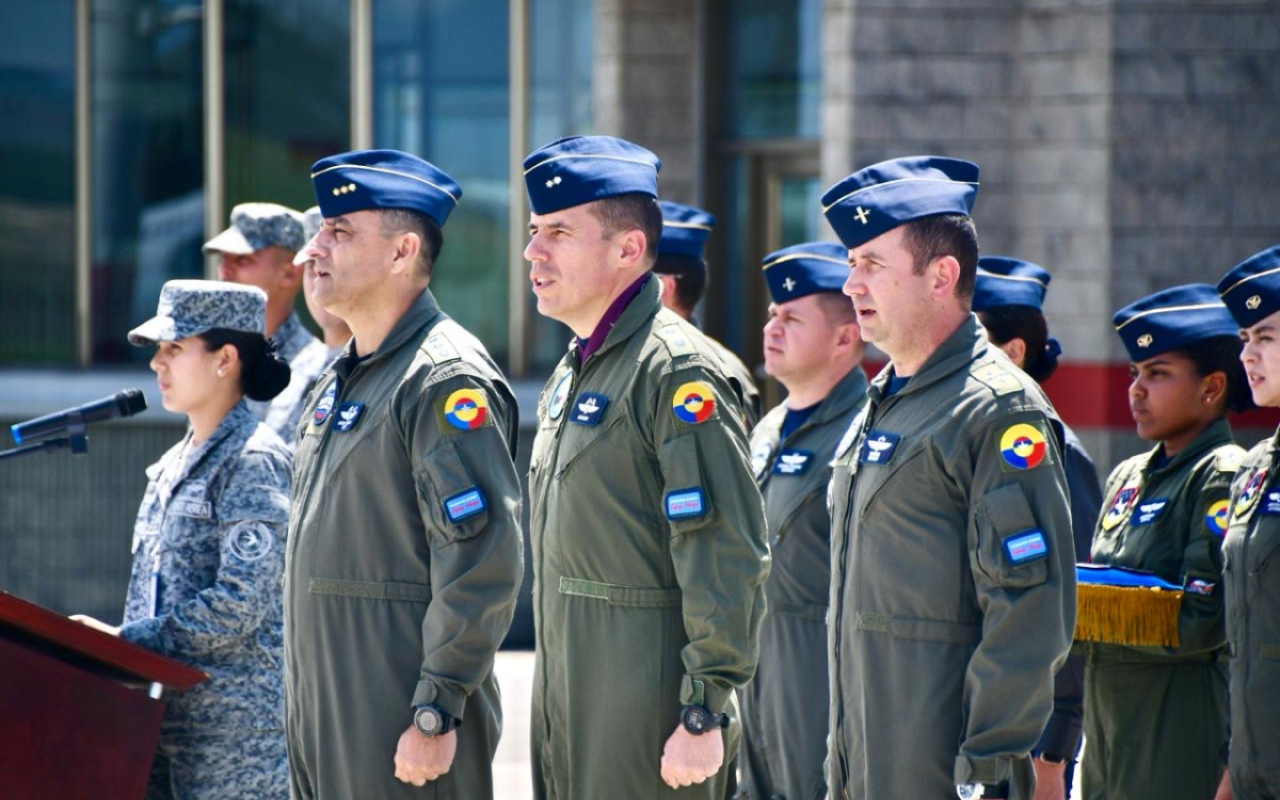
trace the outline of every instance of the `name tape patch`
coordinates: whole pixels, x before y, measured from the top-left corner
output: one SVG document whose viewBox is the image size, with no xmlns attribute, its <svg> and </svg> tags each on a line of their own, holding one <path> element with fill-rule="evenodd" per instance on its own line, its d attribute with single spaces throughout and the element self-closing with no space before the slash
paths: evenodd
<svg viewBox="0 0 1280 800">
<path fill-rule="evenodd" d="M 1259 513 L 1264 516 L 1280 515 L 1280 491 L 1272 491 L 1265 492 L 1259 507 Z"/>
<path fill-rule="evenodd" d="M 477 487 L 472 487 L 443 500 L 443 504 L 446 514 L 451 522 L 457 523 L 481 513 L 485 511 L 487 507 L 483 494 Z"/>
<path fill-rule="evenodd" d="M 901 440 L 901 435 L 890 432 L 873 429 L 867 432 L 859 454 L 859 462 L 871 464 L 886 464 L 891 460 Z"/>
<path fill-rule="evenodd" d="M 700 517 L 705 513 L 705 494 L 700 487 L 669 491 L 665 497 L 666 514 L 669 519 L 675 520 Z"/>
<path fill-rule="evenodd" d="M 1202 579 L 1188 578 L 1183 591 L 1194 594 L 1205 596 L 1212 596 L 1216 587 L 1216 582 L 1207 581 Z"/>
<path fill-rule="evenodd" d="M 570 415 L 570 422 L 586 426 L 594 426 L 599 423 L 609 402 L 609 398 L 602 394 L 590 392 L 581 392 L 576 399 Z"/>
<path fill-rule="evenodd" d="M 1004 539 L 1004 547 L 1010 562 L 1015 565 L 1019 565 L 1046 558 L 1048 554 L 1048 546 L 1043 534 L 1038 528 L 1027 531 Z"/>
<path fill-rule="evenodd" d="M 1140 526 L 1149 525 L 1159 518 L 1168 504 L 1168 498 L 1157 498 L 1147 502 L 1141 502 L 1137 506 L 1133 521 L 1133 526 Z"/>
<path fill-rule="evenodd" d="M 334 430 L 345 433 L 355 428 L 361 418 L 366 404 L 359 402 L 344 402 L 339 407 L 333 418 L 332 426 Z"/>
<path fill-rule="evenodd" d="M 783 475 L 798 475 L 804 473 L 808 467 L 813 456 L 812 451 L 792 450 L 783 450 L 773 465 L 773 473 Z"/>
</svg>

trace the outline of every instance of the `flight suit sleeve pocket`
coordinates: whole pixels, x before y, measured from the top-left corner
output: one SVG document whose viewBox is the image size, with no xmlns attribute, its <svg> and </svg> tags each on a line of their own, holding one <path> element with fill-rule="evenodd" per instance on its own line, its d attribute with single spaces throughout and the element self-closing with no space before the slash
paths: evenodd
<svg viewBox="0 0 1280 800">
<path fill-rule="evenodd" d="M 457 450 L 453 440 L 446 440 L 442 446 L 428 455 L 414 474 L 421 509 L 427 522 L 431 536 L 442 540 L 446 544 L 471 538 L 484 529 L 488 521 L 488 499 L 482 487 L 477 484 Z"/>
<path fill-rule="evenodd" d="M 1039 525 L 1020 484 L 1008 484 L 992 491 L 983 496 L 976 511 L 977 545 L 971 557 L 976 563 L 974 567 L 995 585 L 1007 588 L 1026 588 L 1044 583 L 1048 577 L 1049 538 Z"/>
<path fill-rule="evenodd" d="M 659 458 L 664 485 L 661 511 L 669 523 L 673 534 L 685 533 L 701 528 L 714 519 L 714 508 L 708 486 L 702 473 L 697 437 L 695 433 L 687 433 L 669 440 L 660 447 Z"/>
</svg>

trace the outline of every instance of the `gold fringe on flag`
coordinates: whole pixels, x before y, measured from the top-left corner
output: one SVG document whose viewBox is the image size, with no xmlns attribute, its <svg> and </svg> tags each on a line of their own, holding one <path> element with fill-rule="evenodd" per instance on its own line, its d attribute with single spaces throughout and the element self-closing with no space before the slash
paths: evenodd
<svg viewBox="0 0 1280 800">
<path fill-rule="evenodd" d="M 1075 634 L 1075 640 L 1137 646 L 1154 646 L 1175 647 L 1179 645 L 1178 622 L 1183 592 L 1143 587 L 1119 587 L 1099 584 L 1079 583 L 1077 589 L 1077 616 Z"/>
</svg>

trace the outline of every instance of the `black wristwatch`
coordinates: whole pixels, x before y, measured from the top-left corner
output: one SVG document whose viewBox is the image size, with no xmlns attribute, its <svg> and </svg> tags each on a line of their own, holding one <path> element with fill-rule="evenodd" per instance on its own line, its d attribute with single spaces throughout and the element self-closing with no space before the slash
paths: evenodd
<svg viewBox="0 0 1280 800">
<path fill-rule="evenodd" d="M 1061 764 L 1067 762 L 1067 758 L 1047 751 L 1037 750 L 1032 750 L 1031 755 L 1043 762 L 1053 764 Z"/>
<path fill-rule="evenodd" d="M 454 717 L 433 704 L 428 704 L 417 707 L 414 714 L 413 722 L 416 729 L 425 736 L 432 737 L 446 733 L 458 727 L 461 723 Z"/>
<path fill-rule="evenodd" d="M 701 735 L 711 730 L 723 729 L 729 727 L 729 718 L 727 714 L 714 714 L 702 705 L 684 705 L 681 711 L 680 720 L 684 728 L 692 735 Z"/>
</svg>

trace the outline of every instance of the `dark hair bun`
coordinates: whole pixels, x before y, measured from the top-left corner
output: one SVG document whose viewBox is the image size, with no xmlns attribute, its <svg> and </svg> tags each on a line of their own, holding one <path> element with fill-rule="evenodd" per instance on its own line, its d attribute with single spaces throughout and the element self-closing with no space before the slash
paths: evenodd
<svg viewBox="0 0 1280 800">
<path fill-rule="evenodd" d="M 250 400 L 265 401 L 273 399 L 288 386 L 291 376 L 290 366 L 275 353 L 271 347 L 242 378 L 244 393 Z"/>
</svg>

